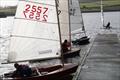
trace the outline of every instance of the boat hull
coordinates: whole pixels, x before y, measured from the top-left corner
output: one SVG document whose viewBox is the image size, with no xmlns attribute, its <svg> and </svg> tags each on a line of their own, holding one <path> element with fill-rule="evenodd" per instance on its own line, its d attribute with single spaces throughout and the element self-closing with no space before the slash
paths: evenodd
<svg viewBox="0 0 120 80">
<path fill-rule="evenodd" d="M 57 78 L 61 78 L 66 76 L 72 73 L 76 72 L 76 70 L 78 66 L 77 64 L 65 64 L 63 68 L 61 65 L 56 65 L 51 67 L 43 68 L 39 68 L 39 71 L 44 71 L 42 72 L 46 71 L 44 72 L 48 71 L 49 72 L 43 75 L 36 75 L 29 77 L 22 78 L 18 77 L 13 78 L 8 75 L 11 75 L 11 73 L 5 74 L 4 77 L 5 75 L 4 79 L 0 79 L 3 80 L 57 80 Z M 33 68 L 32 68 L 33 70 L 35 69 Z"/>
<path fill-rule="evenodd" d="M 71 58 L 76 56 L 80 56 L 80 53 L 81 49 L 75 49 L 71 50 L 67 52 L 64 53 L 64 58 Z"/>
<path fill-rule="evenodd" d="M 90 43 L 89 42 L 90 37 L 89 39 L 86 35 L 86 37 L 83 37 L 79 39 L 77 39 L 71 42 L 75 45 L 82 45 Z"/>
</svg>

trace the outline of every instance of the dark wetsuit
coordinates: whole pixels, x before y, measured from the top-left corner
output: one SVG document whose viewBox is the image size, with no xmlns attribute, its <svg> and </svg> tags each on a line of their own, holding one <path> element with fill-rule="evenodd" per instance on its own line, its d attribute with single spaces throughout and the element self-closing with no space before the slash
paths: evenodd
<svg viewBox="0 0 120 80">
<path fill-rule="evenodd" d="M 23 65 L 19 65 L 15 72 L 14 71 L 13 77 L 16 77 L 16 75 L 22 77 L 28 77 L 32 75 L 32 71 L 31 68 L 27 67 L 29 66 Z"/>
<path fill-rule="evenodd" d="M 110 22 L 108 22 L 107 26 L 106 24 L 106 29 L 110 29 Z"/>
<path fill-rule="evenodd" d="M 66 43 L 65 41 L 62 45 L 62 49 L 64 53 L 65 52 L 69 51 L 68 47 L 70 47 L 70 43 L 66 41 Z"/>
</svg>

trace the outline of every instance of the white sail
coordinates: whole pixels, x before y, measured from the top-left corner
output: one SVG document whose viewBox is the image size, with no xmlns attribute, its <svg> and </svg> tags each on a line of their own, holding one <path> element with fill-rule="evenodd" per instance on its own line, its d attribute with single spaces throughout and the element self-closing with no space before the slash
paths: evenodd
<svg viewBox="0 0 120 80">
<path fill-rule="evenodd" d="M 82 30 L 84 27 L 82 16 L 81 10 L 80 9 L 80 5 L 78 0 L 70 0 L 69 5 L 70 3 L 70 21 L 71 31 L 72 29 L 71 33 L 74 34 L 79 33 L 80 35 L 80 32 L 84 32 Z"/>
<path fill-rule="evenodd" d="M 105 26 L 104 23 L 104 18 L 103 7 L 103 1 L 101 0 L 101 6 L 100 4 L 101 10 L 101 18 L 102 26 L 104 27 Z"/>
<path fill-rule="evenodd" d="M 60 13 L 59 15 L 60 25 L 61 37 L 62 43 L 66 38 L 68 41 L 72 41 L 70 39 L 70 32 L 69 19 L 69 8 L 68 1 L 70 0 L 57 0 L 58 2 L 58 8 Z"/>
<path fill-rule="evenodd" d="M 57 53 L 61 52 L 60 51 L 60 39 L 58 26 L 58 22 L 56 8 L 55 0 L 49 0 L 51 1 L 45 0 L 21 0 L 18 5 L 15 17 L 15 19 L 12 34 L 11 32 L 11 37 L 10 50 L 8 59 L 10 62 L 19 61 L 31 60 L 42 59 L 47 58 L 58 57 L 61 55 Z"/>
</svg>

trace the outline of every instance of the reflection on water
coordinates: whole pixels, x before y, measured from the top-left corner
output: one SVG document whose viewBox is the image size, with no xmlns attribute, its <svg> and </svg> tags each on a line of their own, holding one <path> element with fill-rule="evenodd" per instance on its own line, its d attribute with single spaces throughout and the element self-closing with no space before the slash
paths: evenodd
<svg viewBox="0 0 120 80">
<path fill-rule="evenodd" d="M 87 30 L 87 35 L 91 36 L 91 37 L 97 34 L 98 33 L 102 33 L 100 32 L 104 31 L 108 32 L 113 33 L 117 32 L 119 35 L 120 31 L 119 33 L 120 27 L 120 12 L 107 12 L 104 14 L 105 20 L 105 24 L 110 21 L 111 22 L 111 26 L 114 28 L 110 30 L 112 31 L 108 30 L 110 31 L 102 29 L 101 19 L 99 18 L 101 17 L 100 14 L 101 13 L 83 13 L 83 18 L 85 26 L 86 32 Z M 10 32 L 11 32 L 14 21 L 14 17 L 8 17 L 6 18 L 0 18 L 0 63 L 7 59 L 7 53 L 9 46 L 9 40 Z M 13 67 L 13 63 L 12 65 L 10 64 L 0 64 L 0 74 L 3 74 L 5 72 L 10 71 L 14 69 Z M 49 65 L 47 64 L 51 65 L 61 63 L 61 61 L 57 59 L 56 60 L 48 61 L 46 62 L 48 63 L 40 62 L 38 63 L 41 65 Z M 78 57 L 74 57 L 76 58 L 71 58 L 67 59 L 67 62 L 79 63 L 80 58 Z"/>
</svg>

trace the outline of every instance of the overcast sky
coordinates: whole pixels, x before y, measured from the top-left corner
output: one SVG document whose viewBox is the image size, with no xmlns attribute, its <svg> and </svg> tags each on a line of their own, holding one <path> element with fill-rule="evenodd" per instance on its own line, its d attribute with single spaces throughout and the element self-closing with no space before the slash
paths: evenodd
<svg viewBox="0 0 120 80">
<path fill-rule="evenodd" d="M 4 7 L 7 6 L 12 6 L 17 5 L 18 0 L 0 0 L 0 6 Z"/>
</svg>

